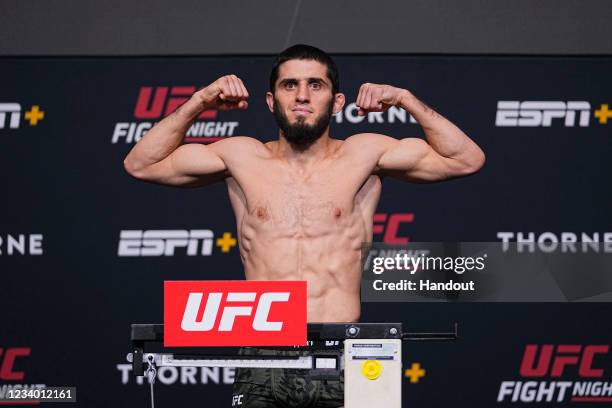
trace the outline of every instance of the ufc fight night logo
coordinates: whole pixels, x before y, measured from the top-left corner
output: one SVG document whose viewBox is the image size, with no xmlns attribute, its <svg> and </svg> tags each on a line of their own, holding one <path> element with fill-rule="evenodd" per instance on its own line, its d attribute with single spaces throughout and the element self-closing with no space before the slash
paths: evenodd
<svg viewBox="0 0 612 408">
<path fill-rule="evenodd" d="M 31 348 L 27 347 L 10 347 L 5 349 L 0 346 L 0 380 L 5 381 L 19 381 L 23 380 L 25 376 L 24 372 L 14 370 L 16 359 L 19 359 L 30 356 L 31 352 Z"/>
<path fill-rule="evenodd" d="M 501 402 L 525 403 L 558 402 L 607 402 L 612 403 L 612 380 L 606 371 L 611 366 L 612 360 L 610 352 L 610 345 L 600 344 L 565 344 L 557 345 L 547 344 L 543 345 L 529 344 L 525 348 L 519 370 L 520 375 L 524 381 L 502 381 L 496 401 Z"/>
<path fill-rule="evenodd" d="M 187 101 L 196 90 L 197 86 L 142 86 L 139 90 L 132 115 L 136 122 L 116 122 L 111 140 L 111 144 L 124 143 L 129 144 L 138 142 L 157 122 L 173 112 L 182 104 Z M 198 120 L 193 123 L 187 131 L 184 141 L 188 143 L 194 142 L 203 143 L 211 143 L 233 135 L 240 124 L 236 121 L 219 121 L 217 110 L 205 110 L 198 116 Z"/>
<path fill-rule="evenodd" d="M 306 344 L 306 282 L 302 281 L 165 281 L 164 286 L 164 345 L 168 347 L 209 346 L 259 346 L 268 345 L 289 346 Z"/>
<path fill-rule="evenodd" d="M 394 244 L 401 245 L 409 243 L 409 237 L 399 235 L 399 230 L 402 224 L 412 223 L 415 218 L 415 213 L 376 213 L 373 217 L 373 234 L 382 237 L 382 241 L 386 244 Z"/>
<path fill-rule="evenodd" d="M 26 378 L 25 368 L 32 366 L 29 360 L 32 353 L 31 347 L 5 347 L 0 344 L 0 405 L 17 405 L 17 403 L 8 402 L 7 398 L 12 391 L 23 390 L 38 390 L 43 389 L 47 386 L 44 384 L 23 383 Z"/>
</svg>

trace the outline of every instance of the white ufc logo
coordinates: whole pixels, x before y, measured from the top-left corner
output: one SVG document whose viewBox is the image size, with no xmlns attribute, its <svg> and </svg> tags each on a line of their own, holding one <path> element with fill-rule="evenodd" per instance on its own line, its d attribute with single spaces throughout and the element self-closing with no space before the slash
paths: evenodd
<svg viewBox="0 0 612 408">
<path fill-rule="evenodd" d="M 498 101 L 496 120 L 496 126 L 501 127 L 551 127 L 553 119 L 564 119 L 564 127 L 574 127 L 576 120 L 576 112 L 580 111 L 579 120 L 579 127 L 587 127 L 589 124 L 591 107 L 589 102 L 583 101 L 571 101 L 567 102 L 559 101 Z"/>
<path fill-rule="evenodd" d="M 206 304 L 203 316 L 201 321 L 197 321 L 197 316 L 202 301 L 203 293 L 197 293 L 191 292 L 189 295 L 182 321 L 181 328 L 185 331 L 210 331 L 214 328 L 222 299 L 223 293 L 214 292 L 209 294 Z M 288 292 L 269 292 L 261 295 L 257 304 L 252 322 L 252 328 L 257 331 L 281 331 L 283 326 L 283 322 L 271 322 L 267 320 L 273 302 L 288 302 L 290 293 Z M 232 330 L 236 316 L 249 316 L 253 315 L 253 306 L 224 306 L 218 327 L 218 331 L 228 332 Z M 226 299 L 226 303 L 237 302 L 254 302 L 257 294 L 253 292 L 228 292 Z"/>
</svg>

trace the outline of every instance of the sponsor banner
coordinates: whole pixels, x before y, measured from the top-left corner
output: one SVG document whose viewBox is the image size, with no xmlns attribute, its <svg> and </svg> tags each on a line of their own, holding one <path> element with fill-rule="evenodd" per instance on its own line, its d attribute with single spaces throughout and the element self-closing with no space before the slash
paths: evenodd
<svg viewBox="0 0 612 408">
<path fill-rule="evenodd" d="M 237 241 L 231 232 L 225 232 L 215 239 L 214 231 L 206 229 L 194 229 L 190 230 L 121 230 L 117 253 L 118 257 L 171 257 L 176 255 L 195 256 L 209 256 L 213 254 L 213 244 L 222 253 L 229 253 L 231 249 L 237 245 Z"/>
<path fill-rule="evenodd" d="M 544 252 L 553 252 L 557 251 L 566 252 L 576 252 L 578 248 L 586 248 L 590 246 L 594 243 L 612 243 L 612 232 L 564 232 L 556 233 L 547 231 L 543 232 L 513 232 L 503 231 L 497 233 L 497 237 L 503 244 L 506 249 L 511 243 L 516 242 L 517 249 L 533 252 L 537 250 Z M 603 249 L 609 248 L 609 245 L 603 245 Z"/>
<path fill-rule="evenodd" d="M 171 114 L 197 90 L 195 86 L 141 86 L 134 106 L 133 117 L 138 121 L 132 122 L 116 122 L 111 140 L 112 144 L 122 143 L 131 144 L 138 142 L 158 121 Z M 235 135 L 239 125 L 239 121 L 218 121 L 218 110 L 208 110 L 202 112 L 186 133 L 184 143 L 211 143 Z"/>
<path fill-rule="evenodd" d="M 497 398 L 497 402 L 518 405 L 537 403 L 549 403 L 553 406 L 563 403 L 600 403 L 604 406 L 612 405 L 612 355 L 609 344 L 527 344 L 525 348 L 519 371 L 517 380 L 501 381 Z"/>
<path fill-rule="evenodd" d="M 400 228 L 405 231 L 404 225 L 413 223 L 415 219 L 415 214 L 410 212 L 408 213 L 375 213 L 373 219 L 373 231 L 374 239 L 385 243 L 386 244 L 405 244 L 409 242 L 409 236 L 404 235 L 400 232 Z"/>
<path fill-rule="evenodd" d="M 158 367 L 156 374 L 156 385 L 159 384 L 166 386 L 180 385 L 201 387 L 205 385 L 233 385 L 235 376 L 235 368 L 231 367 Z M 124 363 L 118 363 L 116 366 L 122 386 L 134 383 L 138 385 L 148 385 L 147 379 L 143 376 L 135 377 L 132 372 L 132 364 Z M 210 388 L 207 388 L 205 392 L 210 392 Z"/>
<path fill-rule="evenodd" d="M 26 375 L 23 360 L 29 358 L 32 353 L 32 347 L 0 347 L 0 405 L 38 405 L 40 401 L 17 401 L 14 397 L 16 394 L 29 391 L 46 389 L 46 384 L 35 384 L 26 382 Z"/>
<path fill-rule="evenodd" d="M 6 234 L 0 233 L 0 256 L 16 256 L 20 255 L 25 256 L 38 256 L 43 255 L 43 234 Z"/>
<path fill-rule="evenodd" d="M 401 321 L 409 331 L 434 331 L 459 322 L 460 342 L 414 342 L 404 349 L 405 369 L 404 405 L 444 407 L 455 404 L 481 408 L 496 406 L 578 406 L 606 390 L 610 357 L 589 346 L 612 345 L 608 280 L 592 262 L 609 256 L 602 245 L 598 254 L 593 243 L 609 243 L 612 226 L 612 165 L 611 110 L 612 58 L 341 55 L 336 58 L 347 103 L 331 122 L 331 136 L 341 140 L 355 133 L 372 132 L 397 138 L 425 136 L 410 113 L 398 108 L 361 117 L 356 114 L 355 98 L 362 82 L 385 83 L 406 88 L 465 131 L 487 153 L 487 163 L 479 174 L 442 183 L 415 185 L 383 177 L 381 199 L 372 223 L 373 241 L 402 246 L 423 242 L 497 241 L 522 248 L 515 258 L 549 261 L 534 273 L 509 267 L 503 278 L 509 283 L 522 274 L 529 284 L 514 289 L 548 286 L 550 294 L 522 291 L 536 303 L 492 302 L 485 305 L 462 302 L 471 296 L 446 290 L 407 304 L 382 301 L 362 304 L 362 321 Z M 123 358 L 129 350 L 129 323 L 163 321 L 163 280 L 239 279 L 244 277 L 233 215 L 224 184 L 192 189 L 169 188 L 136 181 L 124 171 L 123 160 L 130 149 L 157 123 L 173 113 L 195 90 L 230 72 L 242 78 L 251 96 L 247 111 L 204 111 L 186 132 L 183 143 L 208 143 L 235 136 L 250 136 L 265 142 L 278 138 L 278 128 L 265 103 L 272 56 L 241 57 L 103 58 L 4 58 L 0 59 L 0 173 L 4 175 L 0 219 L 0 305 L 4 318 L 0 336 L 0 392 L 12 386 L 75 385 L 79 390 L 79 405 L 91 407 L 134 406 L 150 403 L 147 382 L 131 376 L 131 367 Z M 156 405 L 189 405 L 202 400 L 215 407 L 233 404 L 230 387 L 235 373 L 230 369 L 163 368 L 158 373 Z M 527 344 L 536 345 L 534 368 L 551 345 L 549 368 L 545 377 L 522 376 L 519 369 Z M 440 271 L 440 283 L 466 283 L 477 270 L 457 274 L 455 269 Z M 553 364 L 567 355 L 580 361 L 565 366 L 560 377 L 553 376 Z M 573 382 L 560 401 L 558 384 L 547 402 L 551 382 Z M 234 323 L 252 328 L 253 316 L 236 315 Z M 580 377 L 580 368 L 605 371 L 602 377 Z M 6 350 L 30 347 L 36 357 L 17 355 Z M 227 302 L 229 306 L 258 308 L 256 302 Z M 371 279 L 397 278 L 397 272 L 387 271 Z M 492 280 L 487 282 L 511 291 L 512 285 Z M 583 347 L 579 352 L 565 352 L 564 345 Z M 608 406 L 610 402 L 593 400 L 593 406 Z M 494 267 L 490 253 L 484 271 Z M 585 393 L 573 395 L 577 382 Z M 219 308 L 215 331 L 224 312 Z M 16 373 L 25 373 L 25 378 L 12 380 Z M 490 299 L 505 292 L 491 291 Z"/>
<path fill-rule="evenodd" d="M 23 123 L 31 127 L 36 126 L 45 118 L 45 111 L 38 105 L 32 105 L 24 112 L 22 112 L 22 104 L 17 102 L 0 102 L 0 132 L 3 130 L 16 130 L 20 128 Z"/>
<path fill-rule="evenodd" d="M 165 347 L 208 346 L 293 346 L 306 344 L 306 281 L 165 281 L 164 286 L 164 343 Z"/>
<path fill-rule="evenodd" d="M 595 109 L 592 113 L 591 103 L 585 101 L 499 101 L 497 105 L 497 111 L 495 123 L 496 127 L 549 127 L 553 126 L 574 127 L 589 127 L 591 123 L 591 117 L 595 118 L 595 123 L 603 125 L 607 124 L 608 119 L 612 119 L 612 110 L 609 109 L 607 103 L 600 104 L 598 109 Z"/>
</svg>

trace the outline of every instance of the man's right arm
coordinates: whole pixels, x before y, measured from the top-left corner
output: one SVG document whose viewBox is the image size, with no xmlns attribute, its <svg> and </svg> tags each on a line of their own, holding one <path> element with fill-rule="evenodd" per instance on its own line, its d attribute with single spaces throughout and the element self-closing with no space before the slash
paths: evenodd
<svg viewBox="0 0 612 408">
<path fill-rule="evenodd" d="M 155 125 L 134 147 L 125 158 L 124 167 L 129 174 L 140 180 L 169 185 L 189 187 L 205 185 L 222 180 L 228 175 L 226 165 L 219 153 L 228 140 L 215 143 L 207 146 L 199 144 L 182 144 L 186 132 L 202 111 L 210 109 L 228 110 L 233 109 L 247 109 L 248 93 L 241 80 L 232 74 L 220 78 L 208 86 L 198 91 L 174 112 Z"/>
</svg>

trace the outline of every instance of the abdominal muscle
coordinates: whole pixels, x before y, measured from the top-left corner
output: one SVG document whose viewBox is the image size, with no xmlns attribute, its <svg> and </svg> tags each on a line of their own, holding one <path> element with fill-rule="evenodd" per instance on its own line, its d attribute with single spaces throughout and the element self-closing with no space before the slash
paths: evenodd
<svg viewBox="0 0 612 408">
<path fill-rule="evenodd" d="M 357 207 L 348 211 L 328 203 L 302 207 L 289 212 L 287 206 L 276 212 L 266 207 L 257 207 L 244 215 L 238 229 L 241 256 L 244 264 L 247 280 L 305 280 L 307 284 L 308 322 L 350 322 L 357 321 L 360 315 L 361 243 L 367 240 L 367 228 L 365 220 Z"/>
</svg>

